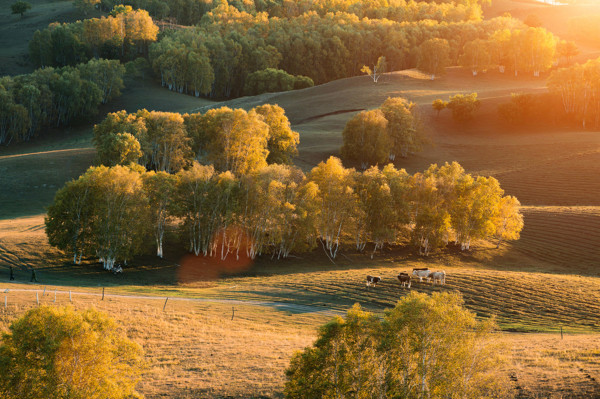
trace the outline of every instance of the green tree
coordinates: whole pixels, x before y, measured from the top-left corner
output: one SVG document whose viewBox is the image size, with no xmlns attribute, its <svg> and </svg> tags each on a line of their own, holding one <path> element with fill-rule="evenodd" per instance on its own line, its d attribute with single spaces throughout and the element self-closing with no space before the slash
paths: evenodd
<svg viewBox="0 0 600 399">
<path fill-rule="evenodd" d="M 450 64 L 450 47 L 447 40 L 437 38 L 427 40 L 419 46 L 417 66 L 418 69 L 426 73 L 431 75 L 431 80 L 433 80 L 436 75 L 441 75 L 445 74 L 445 68 Z"/>
<path fill-rule="evenodd" d="M 393 309 L 387 310 L 383 320 L 373 314 L 363 311 L 358 304 L 348 311 L 346 318 L 338 317 L 319 329 L 319 337 L 313 346 L 295 354 L 286 373 L 285 397 L 289 399 L 309 398 L 365 398 L 396 397 L 408 399 L 458 397 L 472 399 L 487 397 L 502 397 L 508 394 L 507 379 L 498 372 L 504 361 L 498 353 L 498 346 L 491 341 L 491 334 L 495 327 L 494 320 L 477 321 L 475 314 L 464 308 L 462 297 L 457 293 L 434 293 L 430 295 L 412 292 L 399 301 Z"/>
<path fill-rule="evenodd" d="M 439 113 L 448 106 L 448 103 L 444 101 L 441 99 L 437 99 L 433 101 L 432 106 L 435 111 L 437 111 L 437 116 L 439 116 Z"/>
<path fill-rule="evenodd" d="M 387 127 L 389 142 L 389 160 L 395 160 L 397 155 L 406 158 L 409 154 L 421 151 L 426 141 L 421 122 L 416 113 L 416 105 L 401 97 L 387 98 L 380 108 L 388 122 Z"/>
<path fill-rule="evenodd" d="M 144 368 L 142 348 L 123 334 L 115 321 L 105 314 L 95 310 L 76 311 L 71 308 L 43 306 L 30 310 L 10 325 L 8 332 L 3 333 L 0 349 L 0 391 L 3 397 L 9 399 L 48 399 L 87 398 L 92 399 L 141 397 L 134 389 Z"/>
<path fill-rule="evenodd" d="M 136 113 L 136 117 L 142 119 L 145 125 L 146 129 L 145 133 L 139 139 L 143 153 L 142 162 L 147 167 L 159 171 L 165 171 L 169 173 L 177 172 L 190 163 L 192 158 L 191 141 L 185 129 L 183 116 L 178 113 L 140 110 Z"/>
<path fill-rule="evenodd" d="M 393 244 L 396 240 L 397 230 L 397 220 L 394 207 L 393 193 L 388 182 L 389 167 L 385 174 L 377 167 L 373 166 L 362 173 L 355 174 L 355 190 L 358 200 L 356 215 L 360 218 L 355 224 L 356 230 L 356 241 L 357 249 L 363 250 L 367 242 L 374 242 L 374 248 L 370 258 L 372 258 L 377 249 L 381 249 L 385 243 Z"/>
<path fill-rule="evenodd" d="M 371 165 L 382 164 L 387 160 L 390 153 L 390 138 L 388 132 L 388 122 L 380 109 L 368 111 L 363 111 L 357 114 L 347 122 L 342 134 L 343 136 L 343 145 L 341 149 L 341 155 L 345 160 L 359 163 L 363 170 Z"/>
<path fill-rule="evenodd" d="M 49 207 L 45 218 L 46 234 L 51 245 L 65 252 L 73 254 L 73 264 L 80 263 L 84 253 L 89 252 L 92 241 L 92 223 L 94 210 L 95 187 L 89 172 L 66 184 L 55 195 L 53 202 Z"/>
<path fill-rule="evenodd" d="M 163 248 L 164 236 L 168 221 L 172 215 L 174 206 L 175 194 L 177 183 L 177 175 L 173 175 L 165 172 L 158 172 L 150 171 L 143 176 L 143 184 L 145 193 L 148 199 L 149 209 L 149 217 L 148 221 L 154 234 L 157 250 L 157 256 L 162 258 L 164 254 Z"/>
<path fill-rule="evenodd" d="M 24 13 L 32 7 L 30 3 L 23 1 L 19 0 L 12 4 L 11 7 L 12 14 L 20 14 L 21 18 L 23 17 Z"/>
<path fill-rule="evenodd" d="M 466 43 L 463 49 L 463 53 L 460 59 L 460 65 L 471 70 L 473 76 L 477 76 L 479 72 L 487 70 L 488 66 L 491 64 L 491 60 L 488 41 L 480 39 L 476 39 L 476 40 Z"/>
<path fill-rule="evenodd" d="M 309 181 L 313 182 L 318 188 L 318 202 L 321 217 L 317 221 L 317 229 L 324 247 L 332 258 L 335 258 L 344 237 L 348 232 L 352 231 L 353 215 L 358 201 L 353 189 L 353 176 L 354 170 L 344 168 L 339 158 L 331 157 L 325 162 L 321 162 L 311 170 L 308 176 Z"/>
<path fill-rule="evenodd" d="M 452 226 L 456 236 L 456 242 L 461 245 L 461 250 L 470 250 L 471 241 L 477 239 L 483 239 L 492 235 L 495 231 L 494 221 L 503 192 L 497 180 L 492 177 L 487 178 L 481 176 L 474 179 L 469 175 L 463 175 L 456 184 L 456 199 L 452 202 L 451 209 Z"/>
<path fill-rule="evenodd" d="M 212 249 L 212 243 L 218 228 L 211 206 L 216 205 L 212 202 L 215 200 L 214 189 L 215 170 L 212 165 L 208 166 L 201 165 L 197 162 L 193 162 L 192 166 L 189 169 L 178 172 L 177 177 L 175 209 L 175 216 L 179 217 L 182 221 L 181 226 L 182 230 L 186 233 L 189 239 L 189 251 L 199 255 L 201 252 L 206 257 Z"/>
<path fill-rule="evenodd" d="M 109 113 L 102 122 L 94 126 L 93 132 L 94 132 L 93 142 L 96 149 L 96 159 L 98 163 L 106 166 L 127 165 L 132 162 L 137 163 L 144 154 L 141 147 L 140 139 L 147 137 L 147 129 L 143 119 L 139 118 L 124 111 L 120 111 L 113 113 Z"/>
<path fill-rule="evenodd" d="M 498 107 L 498 113 L 500 117 L 510 124 L 515 125 L 522 124 L 528 122 L 532 122 L 536 112 L 540 107 L 539 101 L 537 100 L 535 95 L 526 93 L 511 93 L 511 98 L 510 102 L 500 104 Z"/>
<path fill-rule="evenodd" d="M 269 127 L 269 136 L 267 146 L 269 153 L 266 160 L 269 164 L 275 163 L 286 164 L 292 164 L 294 156 L 298 155 L 297 146 L 299 143 L 299 134 L 291 129 L 290 123 L 285 114 L 285 110 L 277 105 L 266 104 L 253 108 L 258 115 L 262 116 L 263 120 Z"/>
<path fill-rule="evenodd" d="M 466 122 L 473 118 L 473 113 L 479 108 L 480 104 L 480 100 L 477 99 L 477 93 L 473 93 L 466 95 L 460 94 L 450 97 L 447 107 L 452 110 L 452 115 L 455 121 L 462 123 Z"/>
<path fill-rule="evenodd" d="M 100 4 L 102 2 L 99 0 L 74 0 L 73 5 L 78 9 L 83 12 L 86 16 L 96 8 L 96 6 Z"/>
<path fill-rule="evenodd" d="M 559 40 L 556 45 L 556 52 L 558 57 L 565 60 L 565 64 L 570 65 L 573 57 L 577 56 L 580 52 L 575 43 L 575 42 L 571 41 Z"/>
<path fill-rule="evenodd" d="M 255 95 L 267 92 L 276 92 L 293 90 L 296 83 L 296 78 L 284 71 L 272 68 L 266 68 L 268 69 L 253 72 L 248 74 L 244 88 L 244 95 Z"/>
<path fill-rule="evenodd" d="M 519 239 L 521 231 L 524 225 L 523 216 L 520 212 L 520 203 L 514 196 L 507 196 L 502 197 L 497 207 L 494 219 L 494 237 L 498 239 L 497 248 L 499 248 L 502 242 L 506 240 L 514 240 Z"/>
<path fill-rule="evenodd" d="M 114 98 L 119 97 L 121 94 L 120 90 L 124 88 L 123 79 L 125 72 L 125 67 L 117 60 L 92 59 L 88 63 L 80 65 L 79 69 L 81 73 L 81 77 L 94 83 L 99 87 L 102 92 L 102 103 L 105 104 Z"/>
<path fill-rule="evenodd" d="M 224 171 L 229 170 L 238 175 L 242 175 L 266 166 L 268 153 L 267 145 L 269 136 L 269 127 L 258 113 L 252 110 L 248 112 L 242 109 L 231 109 L 227 107 L 209 110 L 203 117 L 205 129 L 204 134 L 206 141 L 206 147 L 199 146 L 206 149 L 207 155 L 205 161 L 214 165 L 217 170 Z"/>
</svg>

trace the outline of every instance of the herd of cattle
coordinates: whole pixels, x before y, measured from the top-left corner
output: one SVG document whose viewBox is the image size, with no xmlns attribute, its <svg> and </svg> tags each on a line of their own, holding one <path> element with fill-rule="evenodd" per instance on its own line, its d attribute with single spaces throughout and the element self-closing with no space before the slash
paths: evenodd
<svg viewBox="0 0 600 399">
<path fill-rule="evenodd" d="M 427 268 L 414 268 L 411 275 L 419 279 L 419 282 L 423 282 L 425 278 L 427 282 L 431 281 L 432 285 L 435 285 L 436 282 L 441 285 L 445 284 L 446 271 L 437 271 L 435 272 L 431 271 Z M 408 273 L 404 272 L 400 272 L 397 277 L 402 287 L 410 288 L 412 279 Z M 367 287 L 374 287 L 383 279 L 379 276 L 373 276 L 367 275 L 366 284 Z"/>
</svg>

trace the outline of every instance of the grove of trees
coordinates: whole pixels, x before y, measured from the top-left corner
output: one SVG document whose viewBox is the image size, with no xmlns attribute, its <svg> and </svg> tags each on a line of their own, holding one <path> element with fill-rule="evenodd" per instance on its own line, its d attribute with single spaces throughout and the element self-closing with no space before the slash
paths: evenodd
<svg viewBox="0 0 600 399">
<path fill-rule="evenodd" d="M 143 243 L 155 242 L 157 255 L 163 255 L 163 238 L 167 229 L 179 231 L 180 243 L 193 253 L 221 257 L 246 255 L 251 258 L 265 253 L 278 258 L 287 256 L 293 251 L 305 251 L 321 244 L 330 257 L 334 258 L 341 246 L 353 246 L 361 252 L 371 243 L 374 252 L 385 245 L 395 245 L 410 240 L 424 256 L 452 241 L 468 250 L 473 240 L 492 238 L 503 240 L 517 239 L 523 224 L 516 199 L 505 197 L 496 179 L 470 176 L 456 163 L 432 166 L 424 172 L 412 175 L 389 164 L 382 169 L 372 167 L 361 173 L 344 167 L 339 159 L 332 157 L 314 168 L 306 175 L 294 166 L 273 164 L 250 170 L 231 171 L 197 163 L 174 174 L 150 171 L 138 165 L 91 168 L 78 179 L 70 182 L 58 191 L 46 217 L 46 232 L 52 245 L 72 255 L 78 263 L 82 257 L 96 257 L 110 270 L 117 261 L 126 261 L 138 254 L 150 252 L 150 248 Z"/>
<path fill-rule="evenodd" d="M 461 63 L 476 72 L 495 65 L 512 69 L 516 75 L 520 72 L 531 72 L 537 75 L 551 66 L 556 54 L 556 38 L 543 28 L 528 27 L 518 20 L 506 16 L 482 21 L 480 4 L 476 1 L 448 2 L 419 2 L 395 0 L 382 4 L 378 2 L 338 1 L 267 2 L 243 1 L 133 0 L 131 7 L 109 0 L 100 2 L 103 8 L 113 10 L 110 16 L 85 20 L 70 24 L 52 24 L 45 30 L 36 32 L 30 43 L 30 57 L 38 66 L 64 66 L 84 62 L 93 57 L 126 60 L 147 54 L 153 69 L 163 86 L 179 92 L 216 98 L 226 98 L 299 88 L 366 73 L 377 79 L 384 65 L 390 70 L 417 67 L 432 76 L 443 74 L 446 66 Z M 158 18 L 174 17 L 181 25 L 163 31 L 160 36 L 150 14 Z M 573 53 L 568 46 L 561 46 L 561 56 L 570 57 Z"/>
<path fill-rule="evenodd" d="M 415 114 L 415 105 L 400 97 L 387 99 L 379 109 L 360 112 L 348 121 L 343 132 L 343 145 L 341 149 L 342 158 L 346 161 L 358 163 L 363 170 L 371 165 L 382 164 L 395 160 L 397 155 L 405 158 L 410 154 L 421 150 L 425 140 L 423 129 L 419 118 Z"/>
<path fill-rule="evenodd" d="M 73 67 L 54 68 L 50 67 L 37 70 L 30 74 L 0 77 L 0 145 L 7 145 L 12 142 L 27 141 L 33 137 L 44 127 L 56 127 L 65 126 L 79 118 L 85 118 L 96 113 L 99 104 L 107 102 L 120 95 L 120 90 L 124 87 L 123 80 L 125 69 L 117 60 L 92 60 L 85 64 L 79 64 Z"/>
<path fill-rule="evenodd" d="M 165 31 L 161 40 L 150 47 L 150 60 L 156 73 L 164 85 L 174 90 L 196 94 L 205 93 L 214 98 L 233 97 L 242 95 L 250 74 L 271 69 L 281 70 L 290 75 L 308 77 L 316 84 L 360 74 L 366 66 L 377 66 L 383 56 L 389 70 L 414 67 L 418 64 L 440 73 L 445 65 L 457 64 L 459 56 L 465 43 L 477 39 L 487 40 L 498 30 L 506 29 L 510 31 L 524 28 L 522 23 L 507 17 L 501 17 L 485 21 L 471 18 L 449 22 L 445 18 L 416 20 L 410 23 L 378 18 L 361 18 L 350 12 L 324 13 L 309 11 L 284 18 L 274 17 L 264 12 L 246 12 L 224 2 L 205 13 L 198 26 Z M 445 50 L 439 53 L 437 48 L 424 43 L 443 43 Z M 212 87 L 199 90 L 193 89 L 199 81 Z M 438 60 L 433 60 L 438 55 L 443 56 Z M 189 62 L 194 62 L 196 66 L 192 68 Z"/>
<path fill-rule="evenodd" d="M 260 0 L 230 0 L 226 3 L 222 0 L 207 0 L 200 2 L 192 0 L 130 0 L 126 2 L 136 8 L 148 10 L 153 17 L 160 19 L 169 19 L 181 25 L 195 25 L 200 24 L 206 14 L 224 4 L 234 7 L 238 10 L 251 14 L 264 13 L 270 17 L 285 18 L 293 18 L 309 12 L 313 12 L 323 15 L 330 13 L 346 13 L 354 15 L 359 18 L 380 19 L 386 19 L 397 22 L 412 22 L 428 19 L 438 21 L 454 22 L 480 19 L 482 15 L 480 4 L 486 2 L 469 0 L 451 1 L 444 0 L 436 1 L 417 1 L 393 0 L 384 2 L 351 0 L 344 1 L 318 0 L 314 1 L 304 0 L 290 2 L 283 0 L 264 1 Z M 100 0 L 103 9 L 110 10 L 115 6 L 123 2 L 119 0 Z"/>
<path fill-rule="evenodd" d="M 42 306 L 28 311 L 23 316 L 11 323 L 7 332 L 3 332 L 0 347 L 0 393 L 4 399 L 57 399 L 78 398 L 99 399 L 108 398 L 121 399 L 139 397 L 135 389 L 144 367 L 142 348 L 121 333 L 115 321 L 103 313 L 92 309 L 76 311 L 68 307 L 56 307 Z"/>
<path fill-rule="evenodd" d="M 133 59 L 141 55 L 147 54 L 149 44 L 157 39 L 158 28 L 145 10 L 134 10 L 129 6 L 117 6 L 108 17 L 87 19 L 73 23 L 52 23 L 45 30 L 35 32 L 32 39 L 29 43 L 29 53 L 31 61 L 38 67 L 56 67 L 71 66 L 87 61 L 92 58 L 120 59 L 122 60 Z"/>
<path fill-rule="evenodd" d="M 584 65 L 576 64 L 573 66 L 553 71 L 548 80 L 548 87 L 551 92 L 556 94 L 560 97 L 564 113 L 571 119 L 580 123 L 583 127 L 596 128 L 600 125 L 600 58 L 587 61 Z"/>
<path fill-rule="evenodd" d="M 286 373 L 285 397 L 289 399 L 314 398 L 405 398 L 409 399 L 428 398 L 464 398 L 469 399 L 510 397 L 508 381 L 503 372 L 505 361 L 491 335 L 495 327 L 493 319 L 478 321 L 474 313 L 465 309 L 463 300 L 459 293 L 435 292 L 430 296 L 423 293 L 411 292 L 400 300 L 393 309 L 387 310 L 382 320 L 378 315 L 364 311 L 358 303 L 348 311 L 345 318 L 337 317 L 320 328 L 318 337 L 313 345 L 295 354 Z"/>
<path fill-rule="evenodd" d="M 440 99 L 437 99 L 432 102 L 433 109 L 436 110 L 438 117 L 441 110 L 446 108 L 450 109 L 454 120 L 460 123 L 464 123 L 473 118 L 473 115 L 480 106 L 480 100 L 477 99 L 477 93 L 472 93 L 468 94 L 458 94 L 451 96 L 447 102 Z"/>
<path fill-rule="evenodd" d="M 283 109 L 279 106 L 266 104 L 247 111 L 225 107 L 210 110 L 205 113 L 184 114 L 141 110 L 132 115 L 122 111 L 108 114 L 105 120 L 94 127 L 94 143 L 97 148 L 97 161 L 105 166 L 127 165 L 133 162 L 153 170 L 173 173 L 191 165 L 193 160 L 212 165 L 219 171 L 231 171 L 237 174 L 245 174 L 264 167 L 269 163 L 292 164 L 292 159 L 297 153 L 298 133 L 293 131 Z"/>
<path fill-rule="evenodd" d="M 571 45 L 565 45 L 569 48 L 564 48 L 560 54 L 557 53 L 557 45 L 561 42 L 550 32 L 540 27 L 514 27 L 510 29 L 500 29 L 496 31 L 486 39 L 479 38 L 465 44 L 459 61 L 462 66 L 471 70 L 474 76 L 493 67 L 498 67 L 501 73 L 508 68 L 516 77 L 520 73 L 531 73 L 535 76 L 550 69 L 558 56 L 571 57 L 574 51 Z"/>
</svg>

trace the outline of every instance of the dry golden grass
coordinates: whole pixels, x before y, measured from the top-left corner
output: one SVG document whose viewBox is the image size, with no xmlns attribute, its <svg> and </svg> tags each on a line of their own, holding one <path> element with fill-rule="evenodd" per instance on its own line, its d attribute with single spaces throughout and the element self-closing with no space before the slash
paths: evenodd
<svg viewBox="0 0 600 399">
<path fill-rule="evenodd" d="M 263 306 L 234 305 L 235 313 L 232 321 L 232 305 L 212 302 L 198 302 L 170 299 L 163 312 L 164 300 L 107 296 L 103 302 L 99 295 L 73 295 L 70 303 L 68 293 L 59 292 L 54 303 L 54 293 L 50 288 L 43 297 L 43 289 L 37 291 L 41 305 L 70 305 L 78 309 L 94 307 L 111 315 L 122 325 L 128 336 L 143 345 L 149 365 L 138 388 L 148 398 L 161 398 L 280 397 L 285 379 L 284 373 L 292 353 L 311 344 L 316 336 L 316 327 L 324 323 L 329 317 L 318 313 L 291 313 Z M 530 398 L 591 398 L 600 393 L 600 335 L 573 334 L 567 329 L 563 340 L 558 333 L 546 334 L 498 333 L 495 337 L 507 350 L 509 364 L 504 372 L 510 375 L 515 394 Z M 14 290 L 5 293 L 9 307 L 0 302 L 0 329 L 5 330 L 10 322 L 27 310 L 37 305 L 35 292 L 19 292 Z"/>
<path fill-rule="evenodd" d="M 511 369 L 507 371 L 513 383 L 517 397 L 524 398 L 596 398 L 600 393 L 600 335 L 575 335 L 565 334 L 563 338 L 558 334 L 503 334 L 498 337 L 511 350 L 512 362 Z"/>
<path fill-rule="evenodd" d="M 315 326 L 325 322 L 327 317 L 317 314 L 294 314 L 265 307 L 235 305 L 235 315 L 232 321 L 232 306 L 216 303 L 169 300 L 163 313 L 164 299 L 118 298 L 107 296 L 103 302 L 100 296 L 72 295 L 73 303 L 69 303 L 69 294 L 59 293 L 55 304 L 53 291 L 49 289 L 43 297 L 40 289 L 38 294 L 41 304 L 56 305 L 71 305 L 79 310 L 92 306 L 111 315 L 125 328 L 127 335 L 143 346 L 150 365 L 138 388 L 149 398 L 167 397 L 172 398 L 277 396 L 284 384 L 284 371 L 293 352 L 311 344 L 315 336 Z M 8 298 L 8 307 L 4 309 L 4 303 L 0 304 L 0 326 L 5 331 L 9 323 L 28 309 L 36 305 L 36 293 L 11 291 L 3 294 Z"/>
</svg>

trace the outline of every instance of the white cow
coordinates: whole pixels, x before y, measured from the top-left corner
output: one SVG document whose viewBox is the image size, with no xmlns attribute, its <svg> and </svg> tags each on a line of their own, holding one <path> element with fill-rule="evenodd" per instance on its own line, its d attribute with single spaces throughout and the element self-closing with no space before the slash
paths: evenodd
<svg viewBox="0 0 600 399">
<path fill-rule="evenodd" d="M 428 279 L 430 275 L 431 271 L 427 268 L 414 268 L 412 272 L 412 275 L 419 278 L 419 282 L 422 282 L 424 277 L 425 278 Z"/>
<path fill-rule="evenodd" d="M 431 279 L 432 277 L 432 285 L 435 285 L 436 281 L 441 285 L 444 285 L 445 283 L 446 272 L 444 271 L 439 271 L 437 272 L 432 272 L 429 276 Z"/>
</svg>

